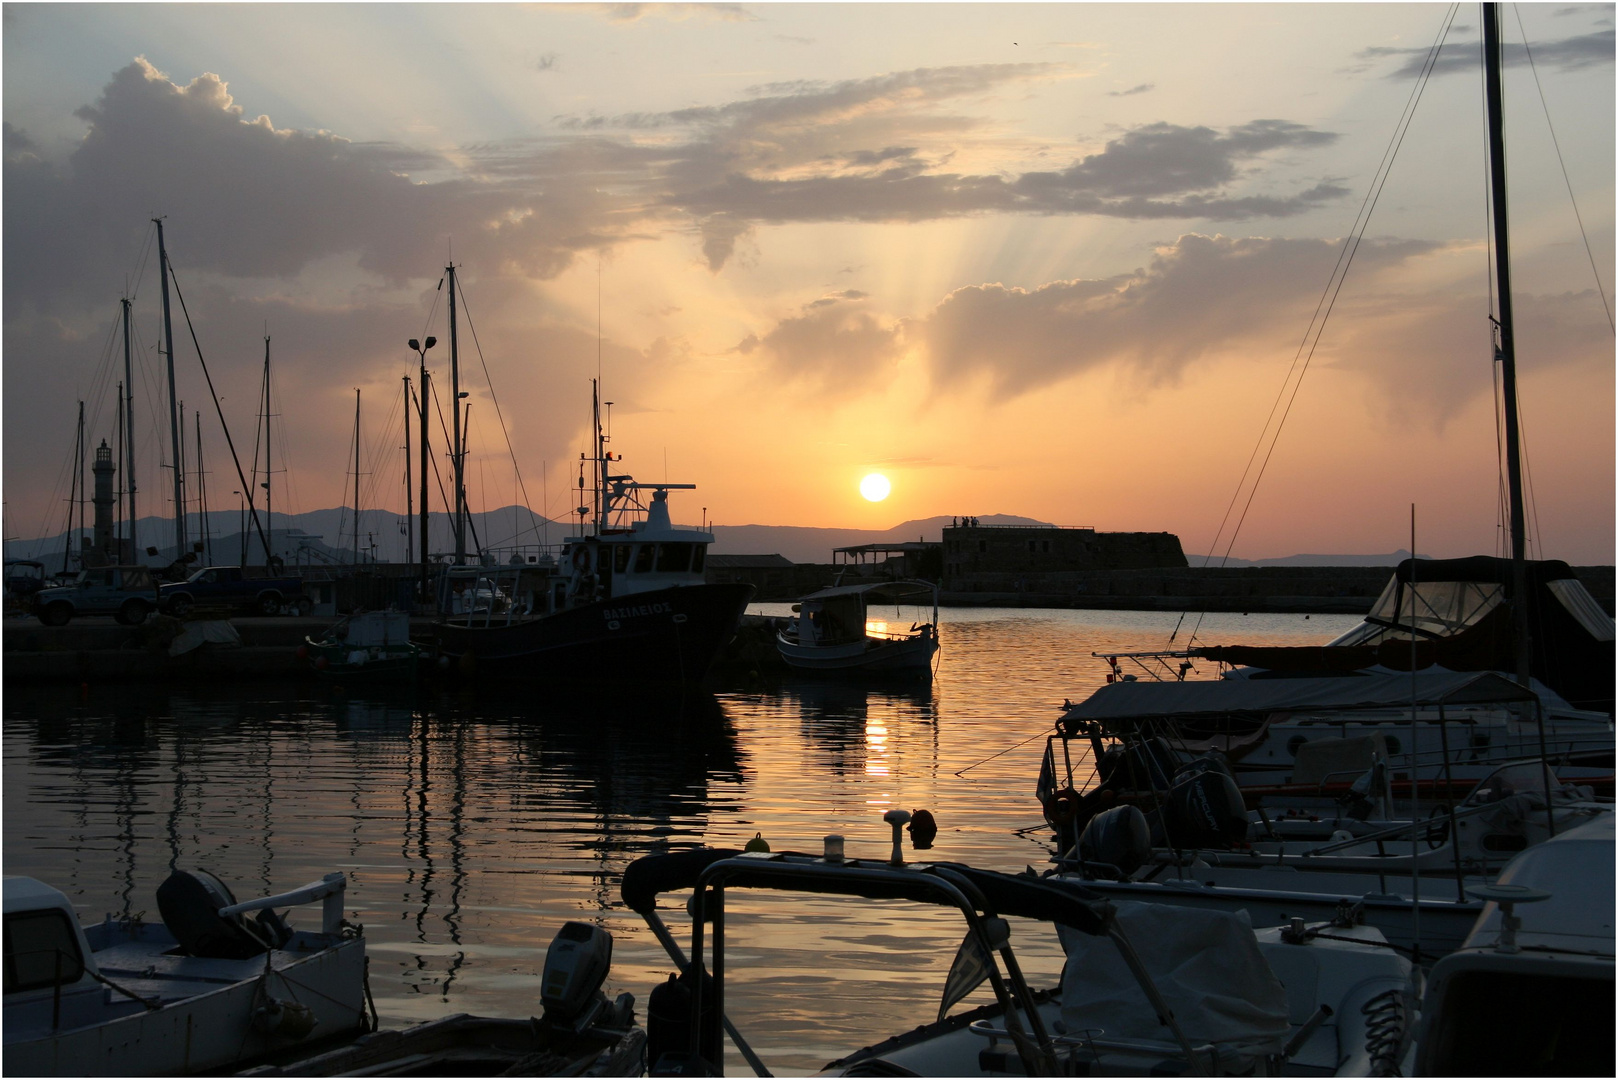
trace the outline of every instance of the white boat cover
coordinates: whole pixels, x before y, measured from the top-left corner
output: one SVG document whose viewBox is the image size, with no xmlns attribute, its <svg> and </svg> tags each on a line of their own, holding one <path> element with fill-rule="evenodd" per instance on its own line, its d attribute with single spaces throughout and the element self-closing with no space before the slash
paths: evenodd
<svg viewBox="0 0 1618 1080">
<path fill-rule="evenodd" d="M 242 641 L 234 625 L 228 620 L 200 620 L 187 623 L 182 631 L 171 642 L 168 652 L 170 656 L 178 656 L 197 649 L 206 644 L 225 646 L 242 646 Z"/>
<path fill-rule="evenodd" d="M 1280 1052 L 1290 1034 L 1287 992 L 1262 954 L 1246 910 L 1229 912 L 1133 901 L 1116 901 L 1116 919 L 1187 1038 L 1194 1046 L 1212 1042 L 1220 1051 L 1221 1071 L 1240 1070 L 1239 1059 Z M 1105 1038 L 1171 1042 L 1171 1037 L 1111 939 L 1083 934 L 1057 927 L 1067 957 L 1062 976 L 1062 1019 L 1070 1036 L 1104 1028 Z"/>
<path fill-rule="evenodd" d="M 1373 674 L 1320 678 L 1229 679 L 1190 681 L 1126 681 L 1107 684 L 1063 714 L 1063 721 L 1100 721 L 1324 709 L 1339 710 L 1419 706 L 1477 704 L 1535 700 L 1535 694 L 1496 672 L 1456 672 L 1439 669 L 1410 673 Z"/>
</svg>

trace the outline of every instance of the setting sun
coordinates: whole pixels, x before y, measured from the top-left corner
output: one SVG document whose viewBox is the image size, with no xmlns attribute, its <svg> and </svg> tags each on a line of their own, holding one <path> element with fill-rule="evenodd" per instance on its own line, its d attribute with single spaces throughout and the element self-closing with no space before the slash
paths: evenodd
<svg viewBox="0 0 1618 1080">
<path fill-rule="evenodd" d="M 889 495 L 891 488 L 890 483 L 886 477 L 880 474 L 873 473 L 864 477 L 860 483 L 861 494 L 868 500 L 874 502 L 882 501 Z"/>
</svg>

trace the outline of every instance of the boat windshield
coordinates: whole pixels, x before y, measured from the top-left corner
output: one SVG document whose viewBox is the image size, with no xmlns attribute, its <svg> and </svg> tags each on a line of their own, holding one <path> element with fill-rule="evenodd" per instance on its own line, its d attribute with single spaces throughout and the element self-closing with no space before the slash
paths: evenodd
<svg viewBox="0 0 1618 1080">
<path fill-rule="evenodd" d="M 1504 601 L 1504 587 L 1498 583 L 1462 581 L 1402 583 L 1396 578 L 1389 582 L 1364 622 L 1332 641 L 1331 646 L 1371 645 L 1391 640 L 1409 640 L 1414 626 L 1416 635 L 1423 638 L 1449 638 L 1477 624 Z"/>
</svg>

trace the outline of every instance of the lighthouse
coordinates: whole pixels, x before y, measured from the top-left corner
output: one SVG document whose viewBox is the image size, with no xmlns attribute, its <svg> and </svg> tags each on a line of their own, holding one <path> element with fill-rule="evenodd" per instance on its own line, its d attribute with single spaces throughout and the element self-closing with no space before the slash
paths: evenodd
<svg viewBox="0 0 1618 1080">
<path fill-rule="evenodd" d="M 104 439 L 96 451 L 92 469 L 94 476 L 94 494 L 93 498 L 94 514 L 93 549 L 90 558 L 102 564 L 116 561 L 113 518 L 116 499 L 114 491 L 114 479 L 116 468 L 112 461 L 111 450 Z"/>
</svg>

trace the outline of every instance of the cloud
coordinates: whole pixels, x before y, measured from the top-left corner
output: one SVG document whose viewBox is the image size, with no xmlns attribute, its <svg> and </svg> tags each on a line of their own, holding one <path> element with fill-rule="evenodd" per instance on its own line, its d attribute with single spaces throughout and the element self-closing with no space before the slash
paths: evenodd
<svg viewBox="0 0 1618 1080">
<path fill-rule="evenodd" d="M 1612 64 L 1614 59 L 1615 35 L 1611 28 L 1532 45 L 1527 51 L 1522 43 L 1506 41 L 1502 45 L 1502 61 L 1507 67 L 1528 64 L 1530 49 L 1535 65 L 1571 71 Z M 1406 79 L 1420 74 L 1427 63 L 1430 50 L 1423 48 L 1372 47 L 1357 54 L 1363 60 L 1381 60 L 1396 59 L 1404 61 L 1385 77 L 1392 79 Z M 1458 41 L 1446 45 L 1433 69 L 1433 74 L 1476 73 L 1480 62 L 1475 44 Z M 1454 27 L 1451 32 L 1452 37 L 1458 37 L 1466 27 Z"/>
<path fill-rule="evenodd" d="M 631 23 L 655 18 L 670 21 L 686 21 L 692 19 L 703 19 L 726 22 L 739 22 L 758 21 L 757 17 L 740 4 L 712 3 L 671 4 L 659 3 L 618 3 L 614 4 L 594 4 L 585 6 L 602 13 L 611 23 Z"/>
<path fill-rule="evenodd" d="M 857 396 L 885 385 L 902 356 L 898 323 L 885 324 L 867 308 L 864 293 L 849 290 L 809 302 L 800 314 L 783 319 L 763 337 L 750 336 L 735 347 L 742 354 L 760 353 L 766 360 L 773 375 L 797 384 L 806 384 L 832 400 Z"/>
<path fill-rule="evenodd" d="M 1149 83 L 1137 85 L 1126 90 L 1108 92 L 1108 96 L 1113 97 L 1124 97 L 1133 96 L 1149 92 L 1155 89 L 1155 84 Z"/>
<path fill-rule="evenodd" d="M 1031 290 L 988 284 L 956 289 L 927 314 L 904 324 L 904 344 L 921 353 L 940 392 L 975 393 L 985 385 L 994 400 L 1008 400 L 1083 373 L 1110 370 L 1138 388 L 1173 382 L 1196 363 L 1244 355 L 1290 365 L 1337 257 L 1340 241 L 1186 235 L 1158 250 L 1149 266 L 1108 280 L 1056 281 Z M 1428 241 L 1363 241 L 1312 364 L 1358 374 L 1389 420 L 1439 427 L 1491 386 L 1479 356 L 1484 325 L 1478 297 L 1443 288 L 1413 291 L 1399 273 L 1444 251 Z M 1517 297 L 1524 367 L 1610 362 L 1611 345 L 1598 298 L 1592 294 Z"/>
</svg>

